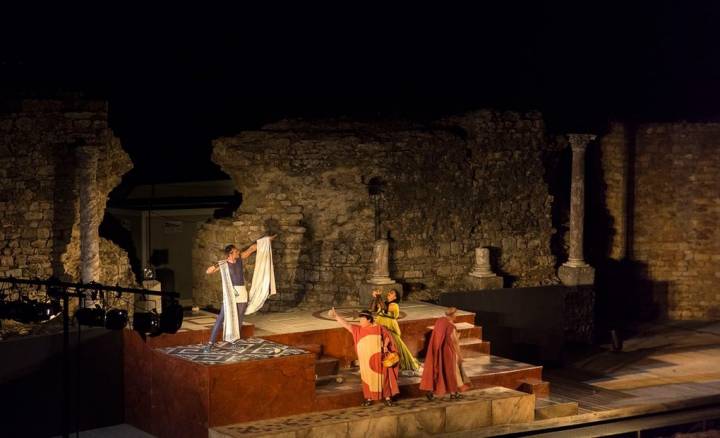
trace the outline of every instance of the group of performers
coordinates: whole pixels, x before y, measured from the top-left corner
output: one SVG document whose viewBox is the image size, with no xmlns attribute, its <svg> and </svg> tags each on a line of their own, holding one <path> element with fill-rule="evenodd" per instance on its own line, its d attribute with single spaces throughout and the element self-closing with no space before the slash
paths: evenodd
<svg viewBox="0 0 720 438">
<path fill-rule="evenodd" d="M 395 405 L 394 399 L 399 392 L 398 378 L 401 371 L 417 373 L 421 366 L 402 339 L 398 320 L 400 312 L 396 290 L 390 290 L 383 301 L 381 291 L 373 291 L 373 301 L 370 309 L 359 312 L 359 325 L 349 323 L 333 309 L 329 312 L 338 322 L 351 333 L 357 353 L 364 397 L 363 406 L 369 406 L 376 400 L 383 400 L 387 406 Z M 427 398 L 432 401 L 437 396 L 443 396 L 449 393 L 451 399 L 461 399 L 460 392 L 466 390 L 470 383 L 462 368 L 462 357 L 459 342 L 459 335 L 454 324 L 457 308 L 448 308 L 443 316 L 436 321 L 429 342 L 421 378 L 420 389 L 426 391 Z M 393 355 L 397 355 L 397 360 L 391 360 Z"/>
<path fill-rule="evenodd" d="M 399 393 L 398 377 L 401 370 L 416 375 L 421 366 L 402 339 L 398 321 L 400 314 L 397 291 L 393 290 L 388 291 L 383 301 L 382 292 L 375 290 L 373 294 L 372 308 L 359 312 L 359 324 L 351 324 L 331 308 L 330 315 L 352 335 L 358 358 L 364 398 L 363 406 L 370 406 L 376 400 L 383 400 L 388 407 L 395 405 L 394 397 Z M 223 305 L 204 351 L 211 351 L 221 327 L 224 327 L 224 340 L 231 341 L 239 339 L 244 315 L 259 310 L 268 296 L 275 293 L 275 285 L 270 244 L 276 235 L 260 239 L 242 252 L 232 244 L 225 248 L 225 259 L 207 268 L 207 275 L 220 271 L 223 285 Z M 469 387 L 469 381 L 463 372 L 459 336 L 454 324 L 457 308 L 448 308 L 443 316 L 437 320 L 430 338 L 421 378 L 420 389 L 426 391 L 429 400 L 449 393 L 452 400 L 461 398 L 460 393 Z M 257 251 L 257 256 L 253 285 L 249 293 L 245 285 L 243 262 Z"/>
</svg>

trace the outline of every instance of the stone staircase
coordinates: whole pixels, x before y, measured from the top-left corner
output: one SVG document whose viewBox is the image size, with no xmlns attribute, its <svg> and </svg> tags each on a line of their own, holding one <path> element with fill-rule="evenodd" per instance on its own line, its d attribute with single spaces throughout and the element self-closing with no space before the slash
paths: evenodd
<svg viewBox="0 0 720 438">
<path fill-rule="evenodd" d="M 482 340 L 482 328 L 473 324 L 466 322 L 460 322 L 455 324 L 460 337 L 460 345 L 463 356 L 467 358 L 480 356 L 490 354 L 490 342 Z M 296 346 L 316 354 L 315 372 L 318 380 L 321 381 L 326 378 L 333 377 L 339 373 L 339 359 L 324 354 L 322 346 L 318 344 L 305 344 Z M 426 329 L 426 338 L 428 339 L 434 327 L 429 325 Z"/>
<path fill-rule="evenodd" d="M 549 382 L 542 380 L 542 367 L 524 364 L 490 355 L 490 342 L 482 340 L 482 328 L 468 322 L 455 322 L 459 334 L 461 350 L 466 364 L 466 370 L 476 388 L 500 386 L 534 395 L 537 402 L 535 414 L 538 418 L 550 418 L 577 414 L 577 404 L 556 402 L 551 400 Z M 362 399 L 358 374 L 356 368 L 342 369 L 338 359 L 323 354 L 322 346 L 314 344 L 300 346 L 316 354 L 315 368 L 316 378 L 316 391 L 319 404 L 328 408 L 356 406 Z M 401 398 L 421 396 L 418 377 L 400 376 Z M 425 331 L 426 346 L 434 326 L 426 326 Z"/>
<path fill-rule="evenodd" d="M 479 354 L 490 354 L 490 342 L 482 340 L 482 327 L 473 324 L 468 322 L 456 322 L 455 325 L 459 335 L 461 351 L 464 357 L 473 357 Z M 433 326 L 428 326 L 426 327 L 428 338 L 433 329 Z"/>
</svg>

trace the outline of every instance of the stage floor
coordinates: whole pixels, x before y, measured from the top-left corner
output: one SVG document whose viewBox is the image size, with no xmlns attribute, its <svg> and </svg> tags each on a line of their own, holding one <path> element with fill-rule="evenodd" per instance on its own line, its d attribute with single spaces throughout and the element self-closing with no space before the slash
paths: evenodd
<svg viewBox="0 0 720 438">
<path fill-rule="evenodd" d="M 327 311 L 303 310 L 297 310 L 275 313 L 258 313 L 246 316 L 243 324 L 251 324 L 255 327 L 254 336 L 266 336 L 331 329 L 339 327 L 338 323 L 327 316 Z M 443 316 L 446 308 L 444 307 L 422 302 L 409 301 L 400 303 L 401 313 L 400 322 L 437 318 Z M 211 329 L 217 316 L 211 312 L 201 311 L 195 314 L 187 314 L 184 319 L 181 331 L 202 330 Z M 353 311 L 361 308 L 350 308 L 338 307 L 337 310 L 346 316 L 350 316 Z M 472 315 L 472 313 L 458 310 L 457 315 L 462 316 Z"/>
</svg>

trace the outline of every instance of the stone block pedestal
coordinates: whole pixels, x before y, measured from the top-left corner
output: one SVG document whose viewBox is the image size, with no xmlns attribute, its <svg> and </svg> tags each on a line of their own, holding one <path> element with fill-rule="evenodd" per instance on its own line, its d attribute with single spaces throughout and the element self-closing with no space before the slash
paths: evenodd
<svg viewBox="0 0 720 438">
<path fill-rule="evenodd" d="M 475 263 L 466 280 L 472 289 L 478 290 L 489 289 L 499 289 L 503 288 L 503 278 L 493 273 L 491 268 L 490 259 L 490 253 L 489 248 L 483 247 L 479 247 L 475 249 Z"/>
<path fill-rule="evenodd" d="M 561 265 L 558 271 L 558 276 L 563 284 L 567 286 L 590 285 L 594 284 L 594 279 L 595 269 L 591 266 L 588 265 L 584 266 L 575 266 Z"/>
<path fill-rule="evenodd" d="M 480 277 L 476 277 L 471 274 L 466 277 L 466 281 L 472 289 L 476 290 L 495 289 L 499 289 L 503 288 L 503 277 L 498 276 L 496 275 Z"/>
</svg>

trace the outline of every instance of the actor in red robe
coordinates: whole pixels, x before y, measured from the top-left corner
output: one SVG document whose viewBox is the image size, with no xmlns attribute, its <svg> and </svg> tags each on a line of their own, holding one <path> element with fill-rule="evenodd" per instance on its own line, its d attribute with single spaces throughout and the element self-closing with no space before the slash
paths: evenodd
<svg viewBox="0 0 720 438">
<path fill-rule="evenodd" d="M 429 391 L 427 396 L 431 401 L 435 395 L 441 396 L 450 392 L 452 400 L 461 398 L 459 392 L 467 390 L 469 386 L 465 380 L 462 370 L 462 357 L 460 353 L 459 338 L 454 323 L 457 308 L 448 308 L 444 317 L 439 318 L 435 323 L 426 354 L 420 388 L 422 390 Z"/>
<path fill-rule="evenodd" d="M 384 327 L 374 324 L 373 317 L 369 311 L 362 311 L 359 315 L 360 325 L 349 324 L 343 317 L 337 314 L 333 308 L 330 313 L 337 321 L 352 334 L 358 357 L 363 392 L 365 400 L 362 406 L 370 406 L 374 400 L 384 399 L 386 405 L 391 406 L 395 404 L 392 397 L 399 393 L 398 378 L 398 365 L 387 368 L 382 365 L 382 353 L 391 352 L 397 352 L 392 336 Z"/>
</svg>

